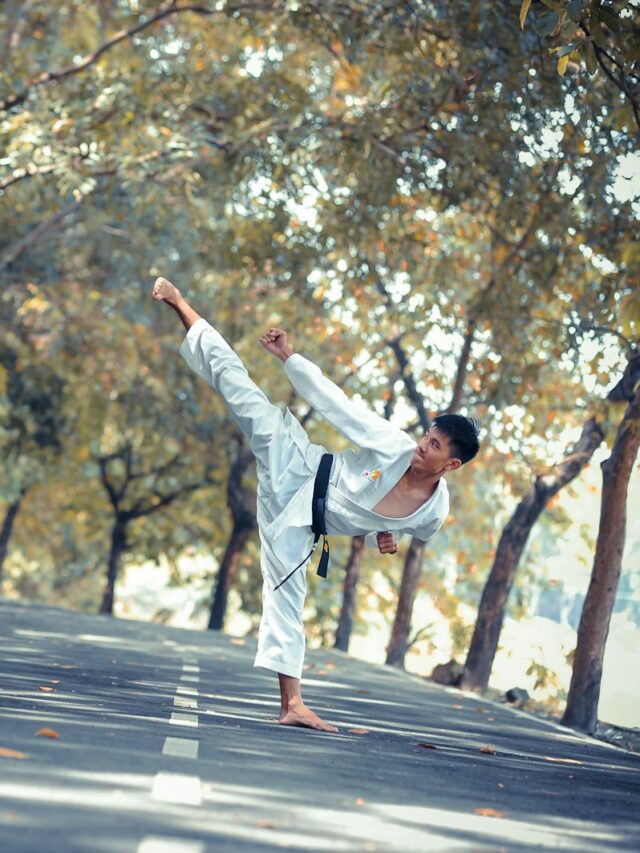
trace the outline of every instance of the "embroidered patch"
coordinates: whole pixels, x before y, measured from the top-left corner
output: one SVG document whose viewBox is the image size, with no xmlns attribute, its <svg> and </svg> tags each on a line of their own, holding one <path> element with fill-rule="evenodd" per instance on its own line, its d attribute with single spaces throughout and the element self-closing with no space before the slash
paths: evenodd
<svg viewBox="0 0 640 853">
<path fill-rule="evenodd" d="M 363 472 L 363 476 L 372 481 L 378 480 L 381 476 L 381 470 L 378 466 L 368 471 Z"/>
</svg>

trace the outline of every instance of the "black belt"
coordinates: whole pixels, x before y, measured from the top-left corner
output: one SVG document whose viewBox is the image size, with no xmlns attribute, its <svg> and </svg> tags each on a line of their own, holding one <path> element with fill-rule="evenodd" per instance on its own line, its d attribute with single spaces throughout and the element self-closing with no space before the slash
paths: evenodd
<svg viewBox="0 0 640 853">
<path fill-rule="evenodd" d="M 317 575 L 326 579 L 330 553 L 329 543 L 326 537 L 326 523 L 325 519 L 326 501 L 329 479 L 333 461 L 333 454 L 325 453 L 322 457 L 315 477 L 312 504 L 312 530 L 314 534 L 314 541 L 312 549 L 309 553 L 274 589 L 281 587 L 309 558 L 313 553 L 321 535 L 323 539 L 323 544 L 321 557 L 317 569 Z"/>
</svg>

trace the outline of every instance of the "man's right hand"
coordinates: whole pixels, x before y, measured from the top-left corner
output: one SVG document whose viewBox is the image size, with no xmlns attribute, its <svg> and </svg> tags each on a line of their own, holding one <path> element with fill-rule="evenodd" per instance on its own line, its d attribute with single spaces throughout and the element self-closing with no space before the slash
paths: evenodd
<svg viewBox="0 0 640 853">
<path fill-rule="evenodd" d="M 266 350 L 277 357 L 282 361 L 285 362 L 289 356 L 293 354 L 293 350 L 287 345 L 287 333 L 281 329 L 275 328 L 271 328 L 266 331 L 264 335 L 260 338 L 260 342 Z"/>
<path fill-rule="evenodd" d="M 395 554 L 398 550 L 398 545 L 392 532 L 385 531 L 387 532 L 379 532 L 376 537 L 377 542 L 380 554 Z"/>
</svg>

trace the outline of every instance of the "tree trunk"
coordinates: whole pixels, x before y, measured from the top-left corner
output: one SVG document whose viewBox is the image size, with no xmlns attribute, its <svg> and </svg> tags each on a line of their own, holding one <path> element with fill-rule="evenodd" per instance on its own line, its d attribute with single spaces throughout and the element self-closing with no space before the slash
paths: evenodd
<svg viewBox="0 0 640 853">
<path fill-rule="evenodd" d="M 352 540 L 350 555 L 347 562 L 342 604 L 338 626 L 336 632 L 334 647 L 347 653 L 353 624 L 353 615 L 355 608 L 356 594 L 359 581 L 365 543 L 364 536 L 354 536 Z"/>
<path fill-rule="evenodd" d="M 249 537 L 257 525 L 255 514 L 249 505 L 249 496 L 243 488 L 242 479 L 254 457 L 250 450 L 240 444 L 237 455 L 230 469 L 227 484 L 227 502 L 233 521 L 231 534 L 220 565 L 213 597 L 208 627 L 211 630 L 223 630 L 226 612 L 228 593 L 238 568 L 242 551 Z"/>
<path fill-rule="evenodd" d="M 127 544 L 127 530 L 128 520 L 124 516 L 120 514 L 116 516 L 111 535 L 111 545 L 108 562 L 107 580 L 104 588 L 102 600 L 99 613 L 112 615 L 113 610 L 115 583 L 119 572 L 122 556 Z"/>
<path fill-rule="evenodd" d="M 405 561 L 395 618 L 388 650 L 386 663 L 400 668 L 404 668 L 404 658 L 409 645 L 408 641 L 412 611 L 420 575 L 423 543 L 413 537 Z M 445 414 L 454 414 L 460 404 L 476 329 L 475 317 L 470 317 L 465 330 L 463 345 L 460 353 L 450 403 Z M 397 340 L 388 342 L 395 354 L 402 372 L 409 397 L 416 407 L 422 429 L 426 433 L 430 427 L 431 423 L 410 371 L 408 359 Z"/>
<path fill-rule="evenodd" d="M 19 510 L 24 491 L 19 498 L 8 506 L 0 533 L 0 581 L 2 576 L 4 562 L 8 552 L 8 546 L 16 516 Z"/>
<path fill-rule="evenodd" d="M 591 733 L 597 725 L 597 714 L 605 646 L 620 576 L 625 537 L 627 495 L 630 478 L 640 445 L 640 382 L 619 427 L 610 457 L 602 463 L 603 483 L 599 528 L 591 578 L 579 625 L 570 688 L 562 724 Z"/>
<path fill-rule="evenodd" d="M 234 523 L 230 538 L 227 544 L 223 558 L 220 564 L 208 625 L 208 629 L 215 630 L 223 630 L 227 604 L 228 593 L 237 572 L 244 547 L 253 530 L 253 526 L 248 526 Z"/>
<path fill-rule="evenodd" d="M 486 689 L 498 644 L 509 595 L 522 554 L 533 526 L 551 498 L 579 474 L 589 461 L 604 437 L 601 428 L 594 418 L 590 418 L 585 424 L 578 442 L 560 462 L 543 475 L 539 475 L 516 509 L 502 532 L 492 567 L 482 594 L 475 626 L 465 665 L 461 686 L 465 689 L 481 692 Z"/>
<path fill-rule="evenodd" d="M 396 611 L 385 663 L 400 668 L 404 668 L 404 660 L 408 645 L 408 640 L 411 624 L 411 617 L 421 570 L 424 543 L 413 537 L 406 556 L 398 599 L 398 603 Z"/>
</svg>

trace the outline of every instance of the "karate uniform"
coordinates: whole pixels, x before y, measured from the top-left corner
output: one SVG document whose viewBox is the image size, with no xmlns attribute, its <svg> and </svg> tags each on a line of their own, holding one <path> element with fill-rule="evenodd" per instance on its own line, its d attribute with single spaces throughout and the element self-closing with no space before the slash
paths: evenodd
<svg viewBox="0 0 640 853">
<path fill-rule="evenodd" d="M 235 422 L 246 436 L 256 460 L 258 484 L 257 495 L 257 518 L 261 547 L 261 567 L 263 578 L 263 609 L 258 638 L 258 650 L 254 665 L 300 679 L 305 645 L 302 613 L 307 587 L 305 566 L 300 567 L 280 588 L 274 589 L 308 553 L 313 545 L 312 520 L 312 498 L 315 475 L 325 448 L 312 442 L 290 411 L 281 412 L 251 380 L 243 364 L 219 333 L 202 317 L 189 329 L 179 351 L 191 369 L 210 384 L 222 396 Z M 375 513 L 372 508 L 391 490 L 407 469 L 417 444 L 410 436 L 364 406 L 350 399 L 313 364 L 298 353 L 288 357 L 283 368 L 296 391 L 311 404 L 315 411 L 361 450 L 348 450 L 335 454 L 327 495 L 325 519 L 328 533 L 352 536 L 365 534 L 369 545 L 376 546 L 376 532 L 393 531 L 397 537 L 405 533 L 427 542 L 440 527 L 448 514 L 449 502 L 445 480 L 441 477 L 432 496 L 415 513 L 403 518 L 390 518 Z"/>
</svg>

